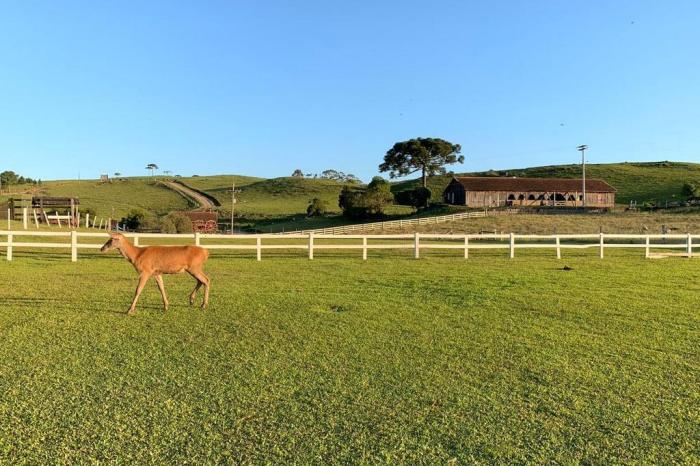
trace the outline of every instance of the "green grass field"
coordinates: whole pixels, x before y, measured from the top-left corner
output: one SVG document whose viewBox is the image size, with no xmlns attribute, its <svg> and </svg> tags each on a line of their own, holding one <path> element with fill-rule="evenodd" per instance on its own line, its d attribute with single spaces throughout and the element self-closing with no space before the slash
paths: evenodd
<svg viewBox="0 0 700 466">
<path fill-rule="evenodd" d="M 212 276 L 212 304 L 205 312 L 184 305 L 193 283 L 188 276 L 165 277 L 172 308 L 163 314 L 155 284 L 148 285 L 135 318 L 123 316 L 136 282 L 132 268 L 116 255 L 81 254 L 79 263 L 70 263 L 66 253 L 39 255 L 18 249 L 13 262 L 0 264 L 0 463 L 287 463 L 469 463 L 697 464 L 700 459 L 700 268 L 696 260 L 645 261 L 638 252 L 612 251 L 601 261 L 593 251 L 565 253 L 563 261 L 552 259 L 552 251 L 524 253 L 510 261 L 500 252 L 476 251 L 467 262 L 454 253 L 435 252 L 416 262 L 403 253 L 373 253 L 367 262 L 330 251 L 319 252 L 314 262 L 302 258 L 305 252 L 273 254 L 261 261 L 213 252 L 207 272 Z"/>
</svg>

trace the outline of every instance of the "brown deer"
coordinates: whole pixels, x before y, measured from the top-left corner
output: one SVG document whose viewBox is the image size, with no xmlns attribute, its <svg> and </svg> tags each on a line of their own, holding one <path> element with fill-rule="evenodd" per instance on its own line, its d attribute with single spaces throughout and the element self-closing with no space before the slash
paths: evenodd
<svg viewBox="0 0 700 466">
<path fill-rule="evenodd" d="M 209 255 L 207 250 L 197 246 L 153 246 L 139 247 L 132 245 L 126 237 L 118 233 L 110 233 L 110 239 L 102 246 L 101 251 L 105 252 L 116 249 L 133 265 L 139 275 L 139 279 L 134 298 L 128 311 L 129 316 L 135 313 L 135 306 L 142 291 L 149 278 L 153 276 L 161 293 L 165 310 L 167 311 L 169 303 L 166 294 L 162 277 L 163 274 L 176 274 L 185 271 L 198 281 L 189 297 L 190 305 L 193 305 L 197 292 L 202 285 L 205 287 L 204 298 L 201 308 L 205 309 L 209 302 L 210 280 L 203 272 L 203 266 Z"/>
</svg>

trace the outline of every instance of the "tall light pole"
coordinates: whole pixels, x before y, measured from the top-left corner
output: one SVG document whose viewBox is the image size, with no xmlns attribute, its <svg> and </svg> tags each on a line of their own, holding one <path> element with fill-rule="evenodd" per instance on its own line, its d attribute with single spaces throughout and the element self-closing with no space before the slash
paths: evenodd
<svg viewBox="0 0 700 466">
<path fill-rule="evenodd" d="M 577 150 L 581 152 L 582 156 L 582 190 L 583 194 L 582 201 L 582 206 L 585 210 L 586 204 L 586 173 L 585 156 L 585 152 L 588 148 L 588 146 L 584 144 L 577 147 Z"/>
</svg>

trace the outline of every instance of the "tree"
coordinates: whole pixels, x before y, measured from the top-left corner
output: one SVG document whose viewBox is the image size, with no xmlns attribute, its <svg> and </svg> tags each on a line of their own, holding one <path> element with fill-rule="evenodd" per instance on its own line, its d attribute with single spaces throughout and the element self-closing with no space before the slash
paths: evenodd
<svg viewBox="0 0 700 466">
<path fill-rule="evenodd" d="M 399 191 L 394 196 L 396 203 L 400 205 L 406 205 L 418 208 L 427 207 L 432 194 L 430 189 L 421 187 L 415 188 L 415 189 Z"/>
<path fill-rule="evenodd" d="M 388 172 L 391 178 L 406 176 L 419 171 L 422 173 L 422 186 L 427 188 L 427 177 L 447 172 L 443 166 L 458 163 L 463 163 L 465 157 L 460 154 L 461 146 L 438 138 L 417 138 L 405 141 L 398 142 L 385 154 L 383 163 L 379 165 L 380 172 Z"/>
<path fill-rule="evenodd" d="M 293 177 L 300 178 L 304 178 L 304 174 L 303 173 L 300 169 L 295 169 L 291 176 Z"/>
<path fill-rule="evenodd" d="M 345 177 L 344 181 L 346 182 L 355 184 L 356 183 L 360 183 L 361 181 L 358 177 L 352 174 L 347 174 Z"/>
<path fill-rule="evenodd" d="M 327 201 L 317 198 L 313 198 L 310 202 L 309 206 L 307 208 L 307 215 L 308 217 L 325 215 L 328 209 Z"/>
<path fill-rule="evenodd" d="M 338 180 L 343 178 L 344 174 L 343 173 L 333 169 L 327 169 L 329 170 L 324 170 L 321 174 L 321 178 L 327 179 Z"/>
<path fill-rule="evenodd" d="M 339 205 L 343 210 L 343 214 L 348 217 L 357 218 L 377 217 L 382 215 L 385 207 L 393 202 L 393 197 L 390 190 L 390 185 L 387 181 L 380 177 L 375 177 L 367 186 L 364 190 L 356 187 L 352 187 L 348 185 L 344 186 L 339 197 Z"/>
<path fill-rule="evenodd" d="M 700 188 L 699 188 L 692 182 L 686 182 L 683 186 L 681 191 L 683 196 L 687 198 L 689 198 L 700 197 Z"/>
<path fill-rule="evenodd" d="M 155 170 L 156 170 L 159 168 L 157 164 L 153 163 L 149 163 L 145 168 L 145 169 L 150 171 L 151 172 L 151 176 L 153 176 Z"/>
</svg>

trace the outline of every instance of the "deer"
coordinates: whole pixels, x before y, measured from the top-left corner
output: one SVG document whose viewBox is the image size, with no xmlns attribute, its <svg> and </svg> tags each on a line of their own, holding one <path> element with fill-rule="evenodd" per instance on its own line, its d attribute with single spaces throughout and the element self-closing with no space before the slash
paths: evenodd
<svg viewBox="0 0 700 466">
<path fill-rule="evenodd" d="M 168 310 L 169 305 L 164 286 L 162 275 L 186 272 L 198 282 L 189 297 L 189 305 L 194 305 L 196 295 L 200 287 L 204 286 L 204 297 L 200 308 L 205 309 L 209 303 L 210 279 L 203 273 L 203 267 L 210 253 L 205 249 L 198 246 L 149 246 L 141 247 L 135 246 L 123 235 L 119 233 L 110 233 L 110 238 L 101 248 L 101 252 L 108 252 L 115 249 L 129 262 L 133 265 L 139 275 L 138 284 L 130 307 L 126 314 L 133 315 L 140 295 L 148 280 L 153 276 L 162 297 L 164 310 Z"/>
</svg>

